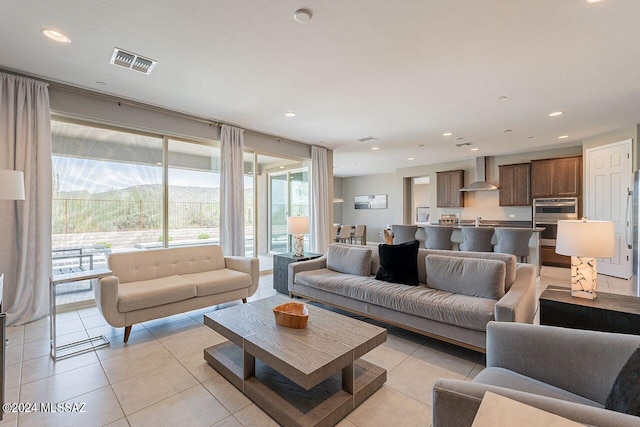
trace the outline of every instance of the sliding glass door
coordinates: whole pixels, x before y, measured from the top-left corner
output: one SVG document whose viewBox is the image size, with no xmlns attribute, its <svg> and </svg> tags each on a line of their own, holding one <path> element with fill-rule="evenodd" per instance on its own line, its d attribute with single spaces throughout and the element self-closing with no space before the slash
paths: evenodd
<svg viewBox="0 0 640 427">
<path fill-rule="evenodd" d="M 269 189 L 270 201 L 269 206 L 270 214 L 270 231 L 269 248 L 271 252 L 276 253 L 288 252 L 291 246 L 289 236 L 287 233 L 287 218 L 290 216 L 309 216 L 309 174 L 308 169 L 304 169 L 282 172 L 269 173 Z"/>
</svg>

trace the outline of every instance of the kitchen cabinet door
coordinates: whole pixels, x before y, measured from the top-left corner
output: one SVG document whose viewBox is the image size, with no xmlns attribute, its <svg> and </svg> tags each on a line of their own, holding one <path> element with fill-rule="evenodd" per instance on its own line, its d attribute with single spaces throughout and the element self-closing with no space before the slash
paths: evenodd
<svg viewBox="0 0 640 427">
<path fill-rule="evenodd" d="M 553 160 L 541 160 L 539 161 L 533 161 L 531 165 L 531 194 L 533 198 L 546 197 L 553 197 L 553 177 L 554 165 Z"/>
<path fill-rule="evenodd" d="M 464 207 L 464 193 L 459 191 L 464 185 L 464 170 L 455 170 L 451 171 L 436 172 L 437 190 L 437 207 Z"/>
<path fill-rule="evenodd" d="M 499 206 L 531 206 L 531 201 L 530 180 L 531 168 L 530 162 L 521 164 L 505 165 L 499 166 Z"/>
<path fill-rule="evenodd" d="M 582 157 L 580 156 L 562 158 L 531 161 L 531 194 L 533 198 L 544 197 L 579 197 L 581 193 L 582 179 Z"/>
</svg>

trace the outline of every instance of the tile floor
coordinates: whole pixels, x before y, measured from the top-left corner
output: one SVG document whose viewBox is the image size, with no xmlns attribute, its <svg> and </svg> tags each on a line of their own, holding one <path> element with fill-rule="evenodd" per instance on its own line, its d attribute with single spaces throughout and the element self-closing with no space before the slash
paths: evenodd
<svg viewBox="0 0 640 427">
<path fill-rule="evenodd" d="M 123 330 L 108 326 L 97 309 L 93 307 L 58 314 L 58 339 L 62 343 L 103 333 L 112 341 L 109 347 L 53 363 L 49 356 L 49 331 L 48 318 L 24 326 L 8 328 L 6 402 L 72 402 L 85 404 L 83 413 L 56 413 L 6 414 L 0 426 L 214 426 L 277 426 L 275 422 L 231 385 L 203 360 L 202 349 L 223 341 L 222 337 L 203 325 L 203 316 L 210 308 L 134 325 L 128 345 L 122 343 Z M 365 355 L 366 359 L 388 369 L 388 380 L 383 387 L 339 424 L 343 427 L 390 426 L 426 426 L 430 425 L 432 388 L 435 379 L 440 377 L 471 379 L 484 367 L 484 355 L 395 328 L 389 328 L 388 342 Z M 537 288 L 540 293 L 548 285 L 569 285 L 569 270 L 544 266 Z M 599 289 L 604 292 L 633 294 L 634 290 L 629 281 L 599 275 Z M 273 295 L 271 275 L 261 276 L 260 288 L 252 300 Z"/>
</svg>

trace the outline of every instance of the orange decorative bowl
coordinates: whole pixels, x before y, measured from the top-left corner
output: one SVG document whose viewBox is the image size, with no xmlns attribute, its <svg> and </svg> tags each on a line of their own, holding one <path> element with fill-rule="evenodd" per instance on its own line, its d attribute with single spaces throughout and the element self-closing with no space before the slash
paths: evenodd
<svg viewBox="0 0 640 427">
<path fill-rule="evenodd" d="M 276 324 L 282 326 L 291 328 L 302 329 L 306 327 L 309 315 L 305 303 L 290 302 L 279 305 L 273 308 Z"/>
</svg>

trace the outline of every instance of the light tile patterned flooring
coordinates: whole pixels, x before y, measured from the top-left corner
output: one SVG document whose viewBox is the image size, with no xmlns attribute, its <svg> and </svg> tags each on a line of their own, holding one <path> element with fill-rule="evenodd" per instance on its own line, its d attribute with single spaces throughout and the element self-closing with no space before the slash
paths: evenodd
<svg viewBox="0 0 640 427">
<path fill-rule="evenodd" d="M 217 426 L 277 426 L 275 422 L 203 361 L 203 348 L 219 343 L 223 338 L 202 324 L 204 315 L 210 308 L 134 325 L 128 345 L 122 343 L 123 330 L 110 327 L 94 307 L 58 314 L 58 339 L 62 343 L 103 333 L 112 341 L 109 347 L 53 363 L 49 356 L 49 333 L 48 318 L 24 326 L 8 328 L 6 402 L 69 402 L 85 403 L 84 413 L 56 413 L 6 414 L 0 426 Z M 388 369 L 388 380 L 382 388 L 341 422 L 341 427 L 394 426 L 429 426 L 431 418 L 432 385 L 437 377 L 471 379 L 484 367 L 485 359 L 481 354 L 395 328 L 389 328 L 388 341 L 365 356 L 368 360 Z M 544 266 L 537 287 L 539 293 L 548 285 L 569 286 L 569 270 Z M 599 275 L 599 291 L 634 295 L 634 289 L 629 281 Z M 271 275 L 261 276 L 260 288 L 252 300 L 273 295 Z"/>
</svg>

